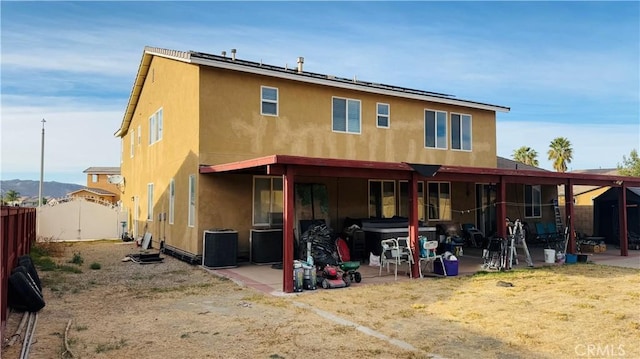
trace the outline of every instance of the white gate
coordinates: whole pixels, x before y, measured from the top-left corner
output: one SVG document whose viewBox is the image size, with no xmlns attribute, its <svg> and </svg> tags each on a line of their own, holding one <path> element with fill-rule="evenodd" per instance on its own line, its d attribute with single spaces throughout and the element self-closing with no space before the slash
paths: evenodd
<svg viewBox="0 0 640 359">
<path fill-rule="evenodd" d="M 38 237 L 64 241 L 92 240 L 105 239 L 119 239 L 123 228 L 122 223 L 127 221 L 127 212 L 109 203 L 99 203 L 75 197 L 70 197 L 53 204 L 48 204 L 40 208 L 37 214 L 37 225 Z"/>
</svg>

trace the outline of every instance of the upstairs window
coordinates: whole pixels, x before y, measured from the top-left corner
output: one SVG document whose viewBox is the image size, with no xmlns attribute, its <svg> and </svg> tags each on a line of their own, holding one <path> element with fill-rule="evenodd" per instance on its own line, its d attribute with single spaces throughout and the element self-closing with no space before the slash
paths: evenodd
<svg viewBox="0 0 640 359">
<path fill-rule="evenodd" d="M 446 112 L 441 111 L 425 110 L 425 147 L 429 148 L 446 149 L 447 147 L 447 126 L 446 119 L 447 115 Z"/>
<path fill-rule="evenodd" d="M 525 202 L 525 217 L 532 218 L 541 218 L 541 185 L 524 185 Z"/>
<path fill-rule="evenodd" d="M 135 131 L 132 130 L 130 137 L 130 157 L 132 158 L 134 157 L 134 153 L 135 137 Z"/>
<path fill-rule="evenodd" d="M 451 114 L 451 148 L 458 150 L 471 151 L 472 146 L 471 144 L 472 122 L 470 115 L 458 114 Z"/>
<path fill-rule="evenodd" d="M 384 128 L 389 128 L 389 124 L 390 108 L 389 104 L 381 103 L 377 103 L 377 127 Z"/>
<path fill-rule="evenodd" d="M 149 145 L 150 145 L 161 140 L 163 136 L 163 109 L 161 108 L 149 118 Z"/>
<path fill-rule="evenodd" d="M 276 88 L 261 86 L 261 114 L 264 115 L 274 116 L 278 116 L 278 89 Z"/>
<path fill-rule="evenodd" d="M 334 132 L 360 133 L 361 123 L 361 102 L 358 100 L 333 97 L 332 100 L 332 128 Z"/>
</svg>

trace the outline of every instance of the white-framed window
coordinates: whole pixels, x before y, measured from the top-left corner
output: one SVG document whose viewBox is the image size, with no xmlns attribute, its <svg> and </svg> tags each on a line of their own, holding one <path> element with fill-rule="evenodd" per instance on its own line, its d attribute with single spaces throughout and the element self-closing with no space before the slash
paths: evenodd
<svg viewBox="0 0 640 359">
<path fill-rule="evenodd" d="M 264 115 L 274 116 L 278 116 L 278 102 L 279 98 L 278 88 L 269 87 L 265 86 L 261 86 L 261 114 Z"/>
<path fill-rule="evenodd" d="M 139 226 L 138 228 L 139 219 L 138 217 L 140 213 L 140 200 L 139 196 L 134 196 L 134 213 L 132 217 L 133 225 L 133 230 L 134 238 L 138 238 L 137 237 L 139 233 Z"/>
<path fill-rule="evenodd" d="M 446 149 L 447 147 L 447 113 L 442 111 L 429 110 L 425 110 L 425 147 L 429 148 Z"/>
<path fill-rule="evenodd" d="M 141 125 L 138 125 L 138 133 L 137 131 L 138 137 L 138 145 L 142 144 L 141 143 Z"/>
<path fill-rule="evenodd" d="M 196 203 L 196 179 L 195 174 L 189 175 L 189 192 L 188 201 L 189 199 L 188 208 L 188 227 L 195 227 Z"/>
<path fill-rule="evenodd" d="M 376 218 L 390 218 L 396 215 L 396 190 L 395 181 L 375 180 L 369 180 L 369 216 Z"/>
<path fill-rule="evenodd" d="M 130 136 L 130 157 L 132 158 L 134 157 L 134 153 L 135 137 L 135 132 L 133 129 Z"/>
<path fill-rule="evenodd" d="M 163 136 L 163 109 L 161 108 L 156 112 L 157 120 L 157 131 L 156 140 L 158 141 L 162 140 Z"/>
<path fill-rule="evenodd" d="M 163 109 L 161 108 L 149 117 L 149 145 L 150 145 L 161 140 L 163 136 Z"/>
<path fill-rule="evenodd" d="M 399 216 L 405 217 L 409 217 L 409 181 L 399 181 Z M 418 180 L 418 192 L 417 196 L 418 206 L 418 219 L 424 222 L 424 182 Z"/>
<path fill-rule="evenodd" d="M 542 216 L 541 211 L 542 207 L 541 202 L 542 193 L 541 195 L 541 185 L 524 185 L 524 193 L 525 213 L 525 217 L 530 218 L 539 218 Z"/>
<path fill-rule="evenodd" d="M 471 151 L 472 149 L 472 119 L 471 115 L 451 113 L 451 148 L 456 150 Z"/>
<path fill-rule="evenodd" d="M 92 174 L 92 181 L 93 183 L 97 183 L 99 179 L 98 178 L 98 174 Z"/>
<path fill-rule="evenodd" d="M 169 224 L 174 224 L 175 208 L 175 179 L 171 178 L 169 185 Z"/>
<path fill-rule="evenodd" d="M 451 187 L 449 182 L 428 182 L 428 220 L 451 220 Z"/>
<path fill-rule="evenodd" d="M 377 103 L 377 127 L 384 128 L 389 128 L 390 124 L 390 105 L 385 103 Z"/>
<path fill-rule="evenodd" d="M 152 183 L 148 183 L 147 188 L 148 189 L 147 194 L 148 203 L 147 204 L 148 211 L 147 216 L 147 220 L 149 221 L 153 221 L 153 209 L 154 201 L 153 203 L 154 188 L 154 184 Z"/>
<path fill-rule="evenodd" d="M 266 226 L 270 225 L 270 213 L 279 213 L 283 212 L 283 182 L 282 177 L 258 176 L 254 176 L 253 191 L 253 226 Z"/>
<path fill-rule="evenodd" d="M 361 133 L 361 100 L 333 97 L 332 98 L 332 128 L 334 132 Z"/>
</svg>

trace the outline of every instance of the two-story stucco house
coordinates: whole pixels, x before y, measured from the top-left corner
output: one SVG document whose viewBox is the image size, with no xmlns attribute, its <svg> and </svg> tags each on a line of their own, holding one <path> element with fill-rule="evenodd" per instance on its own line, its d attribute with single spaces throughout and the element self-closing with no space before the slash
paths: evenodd
<svg viewBox="0 0 640 359">
<path fill-rule="evenodd" d="M 121 192 L 119 184 L 112 183 L 109 179 L 111 176 L 120 175 L 120 167 L 90 167 L 83 171 L 87 176 L 86 187 L 69 193 L 69 197 L 81 197 L 91 201 L 114 204 L 113 205 L 117 204 L 120 199 Z"/>
<path fill-rule="evenodd" d="M 283 229 L 284 263 L 293 260 L 293 245 L 303 219 L 322 219 L 334 230 L 341 231 L 346 219 L 407 217 L 412 238 L 418 233 L 417 224 L 432 226 L 439 223 L 473 223 L 488 234 L 504 234 L 504 216 L 528 219 L 553 220 L 553 210 L 548 204 L 557 197 L 557 185 L 576 179 L 548 172 L 539 180 L 540 171 L 499 167 L 496 152 L 496 112 L 509 112 L 508 107 L 465 100 L 449 95 L 306 72 L 300 57 L 296 68 L 285 68 L 237 59 L 233 50 L 231 57 L 146 47 L 144 51 L 122 124 L 115 134 L 122 139 L 121 173 L 127 181 L 122 204 L 129 209 L 131 230 L 138 237 L 145 229 L 165 246 L 184 255 L 197 257 L 203 253 L 203 232 L 210 229 L 229 228 L 238 231 L 238 256 L 249 256 L 251 231 L 275 226 Z M 289 274 L 285 269 L 284 288 L 290 291 Z"/>
</svg>

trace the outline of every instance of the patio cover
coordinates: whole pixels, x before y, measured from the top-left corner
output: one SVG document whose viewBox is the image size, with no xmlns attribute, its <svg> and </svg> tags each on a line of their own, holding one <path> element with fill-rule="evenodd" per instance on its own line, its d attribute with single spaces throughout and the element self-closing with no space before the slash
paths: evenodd
<svg viewBox="0 0 640 359">
<path fill-rule="evenodd" d="M 540 185 L 565 185 L 566 198 L 573 198 L 572 185 L 587 185 L 621 187 L 620 202 L 626 204 L 626 187 L 640 187 L 640 178 L 635 177 L 577 173 L 565 173 L 545 171 L 436 165 L 426 164 L 410 164 L 402 162 L 384 162 L 282 155 L 271 155 L 229 163 L 212 165 L 201 165 L 199 170 L 200 174 L 221 173 L 240 173 L 278 175 L 283 176 L 284 213 L 283 220 L 283 292 L 293 292 L 293 212 L 294 202 L 293 189 L 296 176 L 348 177 L 405 180 L 410 181 L 409 192 L 409 235 L 414 254 L 417 258 L 418 219 L 417 202 L 417 180 L 431 178 L 438 181 L 476 182 L 487 182 L 496 184 L 497 190 L 496 218 L 506 218 L 506 183 L 512 183 Z M 621 255 L 628 256 L 627 218 L 625 206 L 621 206 L 619 219 Z M 573 201 L 566 201 L 566 212 L 568 216 L 568 226 L 573 227 Z M 575 233 L 570 230 L 569 251 L 575 251 Z M 506 236 L 506 228 L 498 225 L 498 236 Z M 418 273 L 418 261 L 415 257 L 413 272 Z"/>
</svg>

